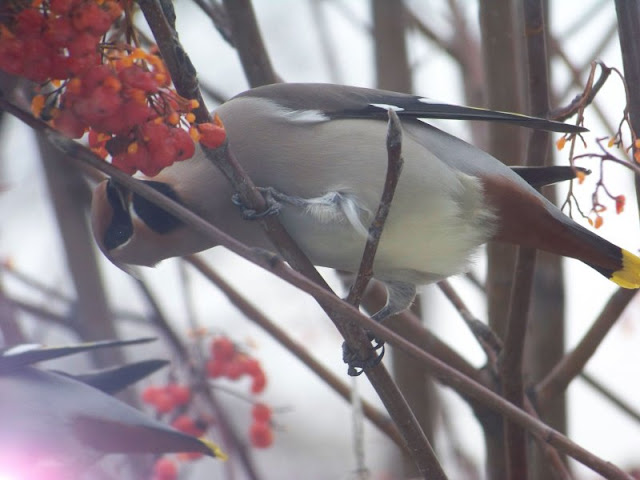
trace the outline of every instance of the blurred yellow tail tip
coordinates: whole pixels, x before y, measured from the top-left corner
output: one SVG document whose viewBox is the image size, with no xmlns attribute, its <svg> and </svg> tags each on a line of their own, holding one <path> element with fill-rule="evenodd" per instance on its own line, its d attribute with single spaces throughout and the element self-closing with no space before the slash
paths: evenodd
<svg viewBox="0 0 640 480">
<path fill-rule="evenodd" d="M 213 456 L 221 460 L 226 461 L 228 457 L 220 448 L 217 444 L 205 438 L 201 437 L 198 439 L 207 446 Z"/>
<path fill-rule="evenodd" d="M 613 273 L 611 277 L 611 280 L 621 287 L 631 289 L 636 289 L 640 288 L 640 258 L 624 249 L 622 251 L 623 261 L 623 265 L 622 269 Z"/>
</svg>

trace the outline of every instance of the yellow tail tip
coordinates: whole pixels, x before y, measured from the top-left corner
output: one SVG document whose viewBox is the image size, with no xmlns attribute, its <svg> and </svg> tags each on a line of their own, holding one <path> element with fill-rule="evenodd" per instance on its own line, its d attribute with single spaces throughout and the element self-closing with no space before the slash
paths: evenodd
<svg viewBox="0 0 640 480">
<path fill-rule="evenodd" d="M 640 288 L 640 258 L 626 250 L 622 249 L 622 269 L 613 273 L 610 279 L 622 288 L 632 289 L 636 289 Z"/>
<path fill-rule="evenodd" d="M 217 444 L 203 437 L 200 437 L 199 440 L 201 442 L 209 449 L 211 456 L 215 457 L 221 460 L 226 461 L 228 457 L 220 448 Z"/>
</svg>

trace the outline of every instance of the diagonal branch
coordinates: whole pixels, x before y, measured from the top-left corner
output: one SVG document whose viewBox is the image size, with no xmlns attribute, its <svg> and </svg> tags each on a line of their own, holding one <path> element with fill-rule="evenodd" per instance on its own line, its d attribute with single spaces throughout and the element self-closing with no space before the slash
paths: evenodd
<svg viewBox="0 0 640 480">
<path fill-rule="evenodd" d="M 564 357 L 561 361 L 535 388 L 535 397 L 538 405 L 543 406 L 555 397 L 565 391 L 571 381 L 580 374 L 586 364 L 591 358 L 617 320 L 636 294 L 636 290 L 618 289 L 609 300 L 600 314 L 583 338 L 573 350 Z"/>
<path fill-rule="evenodd" d="M 223 0 L 230 24 L 234 43 L 247 78 L 252 88 L 269 84 L 276 83 L 280 81 L 273 68 L 260 33 L 254 11 L 250 0 Z"/>
<path fill-rule="evenodd" d="M 349 403 L 351 394 L 350 387 L 313 357 L 304 346 L 292 339 L 287 333 L 268 318 L 257 308 L 252 304 L 210 267 L 199 257 L 195 255 L 191 255 L 183 259 L 197 270 L 214 285 L 223 292 L 233 305 L 249 319 L 258 325 L 319 377 L 339 395 Z M 403 438 L 387 416 L 383 414 L 368 402 L 363 400 L 362 405 L 364 415 L 401 448 L 406 448 Z"/>
</svg>

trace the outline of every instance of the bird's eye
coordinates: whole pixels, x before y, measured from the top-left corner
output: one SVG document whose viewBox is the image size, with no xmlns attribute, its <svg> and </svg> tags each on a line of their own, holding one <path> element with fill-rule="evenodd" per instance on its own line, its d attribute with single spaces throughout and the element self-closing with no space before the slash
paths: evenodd
<svg viewBox="0 0 640 480">
<path fill-rule="evenodd" d="M 183 225 L 181 221 L 158 206 L 142 197 L 134 193 L 132 200 L 133 209 L 140 219 L 153 231 L 160 234 L 165 234 L 169 233 Z M 154 181 L 145 181 L 146 184 L 175 201 L 181 203 L 179 196 L 171 186 L 166 183 Z"/>
<path fill-rule="evenodd" d="M 113 182 L 109 179 L 106 188 L 107 199 L 112 209 L 113 213 L 111 222 L 105 232 L 103 240 L 104 245 L 107 250 L 111 250 L 127 242 L 133 236 L 133 226 L 130 213 L 123 198 L 121 193 Z"/>
</svg>

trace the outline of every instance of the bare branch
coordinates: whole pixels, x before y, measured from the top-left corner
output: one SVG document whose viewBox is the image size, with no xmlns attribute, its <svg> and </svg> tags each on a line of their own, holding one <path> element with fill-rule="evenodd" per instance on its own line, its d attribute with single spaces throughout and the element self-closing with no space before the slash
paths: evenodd
<svg viewBox="0 0 640 480">
<path fill-rule="evenodd" d="M 356 278 L 347 298 L 348 302 L 356 307 L 360 305 L 361 298 L 369 282 L 373 276 L 373 265 L 376 253 L 386 220 L 391 207 L 396 188 L 404 162 L 402 156 L 402 129 L 399 118 L 393 110 L 388 110 L 389 117 L 387 137 L 388 166 L 382 196 L 375 217 L 369 228 L 367 241 Z"/>
<path fill-rule="evenodd" d="M 273 68 L 260 33 L 254 11 L 250 0 L 223 0 L 229 19 L 235 45 L 249 83 L 252 88 L 268 84 L 276 83 L 280 81 Z"/>
<path fill-rule="evenodd" d="M 571 381 L 579 374 L 598 348 L 608 333 L 637 292 L 634 290 L 618 289 L 609 300 L 602 311 L 589 330 L 575 348 L 565 356 L 562 360 L 535 388 L 535 395 L 537 404 L 542 406 L 546 404 L 557 395 L 565 391 Z"/>
</svg>

